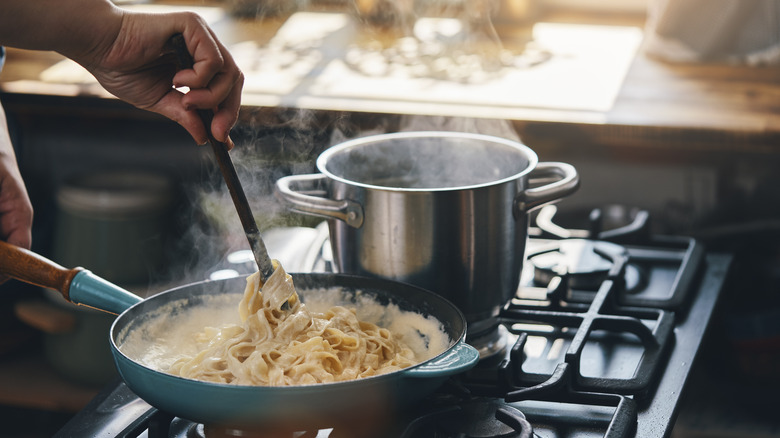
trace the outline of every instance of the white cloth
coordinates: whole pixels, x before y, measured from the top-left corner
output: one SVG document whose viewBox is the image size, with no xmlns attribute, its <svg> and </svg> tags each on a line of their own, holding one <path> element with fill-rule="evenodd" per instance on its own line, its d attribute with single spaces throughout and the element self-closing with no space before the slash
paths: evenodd
<svg viewBox="0 0 780 438">
<path fill-rule="evenodd" d="M 649 5 L 645 49 L 648 54 L 671 61 L 689 62 L 712 61 L 723 61 L 755 65 L 780 63 L 780 0 L 652 0 Z"/>
</svg>

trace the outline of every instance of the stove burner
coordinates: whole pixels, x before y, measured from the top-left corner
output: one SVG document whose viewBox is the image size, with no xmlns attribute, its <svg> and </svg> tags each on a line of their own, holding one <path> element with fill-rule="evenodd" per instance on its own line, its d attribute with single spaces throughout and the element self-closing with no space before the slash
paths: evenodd
<svg viewBox="0 0 780 438">
<path fill-rule="evenodd" d="M 312 438 L 317 435 L 317 431 L 305 432 L 307 431 L 293 431 L 284 428 L 280 429 L 275 429 L 272 427 L 265 428 L 261 431 L 257 431 L 229 428 L 215 427 L 205 426 L 204 430 L 205 434 L 205 438 Z"/>
<path fill-rule="evenodd" d="M 174 418 L 170 423 L 169 432 L 163 436 L 169 437 L 184 438 L 313 438 L 317 436 L 318 431 L 292 431 L 284 428 L 276 429 L 272 427 L 266 428 L 261 431 L 256 431 L 223 427 L 206 426 L 186 420 L 178 418 Z"/>
<path fill-rule="evenodd" d="M 429 425 L 433 430 L 426 428 L 416 430 L 412 437 L 423 436 L 462 438 L 533 438 L 533 428 L 519 409 L 494 399 L 475 399 L 460 403 L 454 407 L 450 407 L 431 413 Z"/>
<path fill-rule="evenodd" d="M 574 289 L 591 290 L 598 288 L 618 262 L 628 258 L 628 250 L 622 246 L 604 241 L 596 241 L 584 239 L 563 239 L 529 254 L 528 260 L 534 268 L 534 281 L 538 284 L 548 285 L 554 277 L 567 277 L 568 286 Z M 631 264 L 627 264 L 625 272 L 625 285 L 626 291 L 634 291 L 641 283 L 641 273 L 637 267 Z"/>
</svg>

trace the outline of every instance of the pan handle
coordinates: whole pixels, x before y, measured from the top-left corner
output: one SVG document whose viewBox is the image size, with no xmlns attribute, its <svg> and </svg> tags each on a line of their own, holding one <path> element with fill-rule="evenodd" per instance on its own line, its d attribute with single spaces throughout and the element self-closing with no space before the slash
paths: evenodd
<svg viewBox="0 0 780 438">
<path fill-rule="evenodd" d="M 430 378 L 439 377 L 457 374 L 465 371 L 475 366 L 479 359 L 479 352 L 472 346 L 464 342 L 460 342 L 440 357 L 413 368 L 404 371 L 404 376 L 414 378 Z"/>
<path fill-rule="evenodd" d="M 67 269 L 29 250 L 5 242 L 0 240 L 0 273 L 27 283 L 59 291 L 69 302 L 68 293 L 70 285 L 73 278 L 82 268 Z"/>
<path fill-rule="evenodd" d="M 322 196 L 327 196 L 324 190 L 318 188 L 327 177 L 322 174 L 310 174 L 306 175 L 293 175 L 280 178 L 276 184 L 276 194 L 278 198 L 289 204 L 290 210 L 300 213 L 333 219 L 338 219 L 355 228 L 360 228 L 363 223 L 363 208 L 359 203 L 349 200 L 332 200 Z"/>
<path fill-rule="evenodd" d="M 87 270 L 82 270 L 72 280 L 70 290 L 70 300 L 74 303 L 110 313 L 115 314 L 120 314 L 133 305 L 141 301 L 142 298 L 122 288 L 107 281 Z"/>
<path fill-rule="evenodd" d="M 58 291 L 70 302 L 115 314 L 119 314 L 132 305 L 141 300 L 141 298 L 103 279 L 80 267 L 68 269 L 40 255 L 26 249 L 4 242 L 0 240 L 0 273 L 30 284 Z"/>
</svg>

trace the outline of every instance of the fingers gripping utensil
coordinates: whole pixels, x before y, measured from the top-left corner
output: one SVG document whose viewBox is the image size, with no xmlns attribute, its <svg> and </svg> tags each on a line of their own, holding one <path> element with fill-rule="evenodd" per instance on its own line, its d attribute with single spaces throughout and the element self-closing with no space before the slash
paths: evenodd
<svg viewBox="0 0 780 438">
<path fill-rule="evenodd" d="M 214 138 L 210 128 L 213 117 L 212 111 L 200 109 L 197 111 L 206 129 L 209 141 L 214 153 L 222 174 L 231 196 L 261 275 L 264 284 L 274 271 L 272 263 L 260 234 L 249 204 L 238 177 L 226 144 Z M 193 67 L 193 60 L 186 46 L 186 42 L 181 34 L 176 34 L 171 38 L 170 42 L 174 49 L 178 64 L 180 69 L 189 69 Z"/>
</svg>

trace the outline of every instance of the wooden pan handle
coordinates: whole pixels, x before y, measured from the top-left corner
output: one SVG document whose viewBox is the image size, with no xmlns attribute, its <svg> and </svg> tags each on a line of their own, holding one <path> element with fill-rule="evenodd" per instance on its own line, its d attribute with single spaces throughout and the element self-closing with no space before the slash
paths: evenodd
<svg viewBox="0 0 780 438">
<path fill-rule="evenodd" d="M 71 282 L 74 276 L 84 269 L 80 268 L 67 269 L 40 255 L 33 252 L 2 241 L 0 241 L 0 273 L 24 282 L 59 291 L 69 301 L 69 291 Z"/>
</svg>

